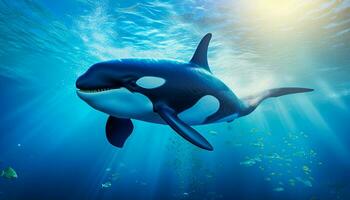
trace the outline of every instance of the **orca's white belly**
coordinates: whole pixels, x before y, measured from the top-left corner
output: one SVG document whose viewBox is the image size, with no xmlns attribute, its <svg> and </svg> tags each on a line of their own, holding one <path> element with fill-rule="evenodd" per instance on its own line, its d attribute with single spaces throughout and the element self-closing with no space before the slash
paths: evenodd
<svg viewBox="0 0 350 200">
<path fill-rule="evenodd" d="M 91 106 L 96 109 L 106 113 L 113 116 L 121 118 L 128 118 L 151 122 L 156 123 L 165 124 L 158 114 L 153 111 L 153 105 L 150 99 L 146 96 L 140 93 L 135 92 L 131 92 L 125 88 L 121 88 L 119 89 L 115 89 L 93 93 L 88 93 L 77 91 L 78 95 L 84 100 Z M 199 99 L 193 106 L 186 110 L 185 110 L 177 115 L 181 120 L 190 125 L 198 125 L 203 123 L 207 117 L 215 113 L 219 110 L 220 104 L 219 100 L 215 97 L 211 95 L 206 95 Z"/>
<path fill-rule="evenodd" d="M 200 99 L 191 107 L 178 114 L 178 116 L 181 120 L 190 125 L 196 125 L 203 124 L 203 123 L 207 117 L 217 112 L 220 106 L 219 102 L 215 97 L 210 95 L 205 95 L 207 96 L 204 96 Z M 134 118 L 137 119 L 154 123 L 166 124 L 160 117 L 158 114 L 153 112 L 153 109 L 152 112 L 146 112 L 141 114 L 143 115 L 139 118 Z"/>
</svg>

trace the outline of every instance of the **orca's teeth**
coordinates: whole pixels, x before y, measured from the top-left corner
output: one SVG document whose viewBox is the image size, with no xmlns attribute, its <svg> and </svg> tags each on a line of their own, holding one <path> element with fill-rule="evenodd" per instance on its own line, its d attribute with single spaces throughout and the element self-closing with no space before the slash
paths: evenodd
<svg viewBox="0 0 350 200">
<path fill-rule="evenodd" d="M 100 88 L 98 89 L 86 89 L 88 90 L 84 89 L 80 89 L 80 91 L 87 93 L 96 93 L 105 91 L 112 90 L 112 88 Z"/>
</svg>

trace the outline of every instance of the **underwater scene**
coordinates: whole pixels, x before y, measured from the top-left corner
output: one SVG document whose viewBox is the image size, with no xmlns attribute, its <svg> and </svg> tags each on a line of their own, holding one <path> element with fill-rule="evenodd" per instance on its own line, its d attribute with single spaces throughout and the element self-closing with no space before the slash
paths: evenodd
<svg viewBox="0 0 350 200">
<path fill-rule="evenodd" d="M 59 1 L 39 0 L 0 0 L 0 200 L 40 199 L 47 200 L 77 199 L 159 200 L 227 200 L 350 200 L 350 0 L 150 0 L 146 1 L 122 0 L 63 0 Z M 125 82 L 127 76 L 132 82 Z"/>
</svg>

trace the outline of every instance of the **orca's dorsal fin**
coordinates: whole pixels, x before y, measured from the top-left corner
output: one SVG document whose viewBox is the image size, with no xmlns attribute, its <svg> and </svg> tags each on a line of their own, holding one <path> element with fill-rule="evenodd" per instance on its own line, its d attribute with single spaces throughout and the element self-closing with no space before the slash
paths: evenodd
<svg viewBox="0 0 350 200">
<path fill-rule="evenodd" d="M 207 70 L 207 71 L 211 72 L 209 67 L 208 65 L 207 56 L 208 46 L 211 39 L 212 35 L 211 33 L 207 33 L 202 39 L 198 45 L 196 50 L 190 62 L 191 63 L 196 65 Z"/>
</svg>

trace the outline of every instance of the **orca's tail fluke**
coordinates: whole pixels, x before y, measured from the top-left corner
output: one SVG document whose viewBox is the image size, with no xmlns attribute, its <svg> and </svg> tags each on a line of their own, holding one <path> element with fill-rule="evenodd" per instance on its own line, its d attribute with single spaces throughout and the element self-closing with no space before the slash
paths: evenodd
<svg viewBox="0 0 350 200">
<path fill-rule="evenodd" d="M 270 89 L 262 92 L 256 95 L 250 96 L 242 99 L 242 108 L 239 116 L 243 116 L 248 114 L 255 110 L 258 105 L 264 100 L 271 97 L 277 97 L 286 95 L 290 94 L 301 93 L 310 92 L 314 90 L 312 89 L 306 88 L 286 87 L 284 88 L 280 88 Z"/>
</svg>

